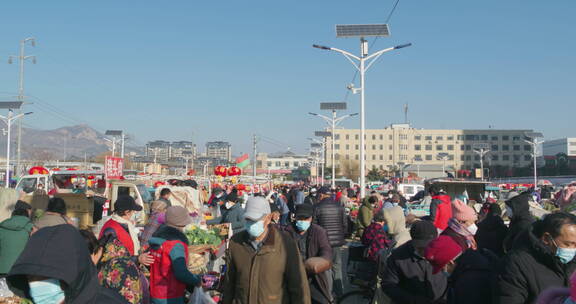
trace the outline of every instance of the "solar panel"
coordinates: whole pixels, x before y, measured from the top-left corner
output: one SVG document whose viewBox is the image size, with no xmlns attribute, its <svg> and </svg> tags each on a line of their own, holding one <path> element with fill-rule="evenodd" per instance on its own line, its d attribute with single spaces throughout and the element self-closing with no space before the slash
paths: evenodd
<svg viewBox="0 0 576 304">
<path fill-rule="evenodd" d="M 346 110 L 347 106 L 346 102 L 323 102 L 321 103 L 320 104 L 320 109 L 323 110 Z"/>
<path fill-rule="evenodd" d="M 311 143 L 311 147 L 314 148 L 321 148 L 322 146 L 322 144 L 318 143 Z"/>
<path fill-rule="evenodd" d="M 114 136 L 121 136 L 123 132 L 120 130 L 107 130 L 105 134 L 105 135 Z"/>
<path fill-rule="evenodd" d="M 350 37 L 359 37 L 380 36 L 382 37 L 390 35 L 388 25 L 386 24 L 364 24 L 360 25 L 336 25 L 336 33 L 337 37 L 341 38 Z"/>
<path fill-rule="evenodd" d="M 18 101 L 11 101 L 7 102 L 0 102 L 0 109 L 20 109 L 20 108 L 23 103 L 24 102 Z"/>
<path fill-rule="evenodd" d="M 320 137 L 329 137 L 333 134 L 331 132 L 325 131 L 315 131 L 315 136 Z"/>
<path fill-rule="evenodd" d="M 534 138 L 543 137 L 543 134 L 539 132 L 526 132 L 525 135 L 526 136 L 530 138 Z"/>
</svg>

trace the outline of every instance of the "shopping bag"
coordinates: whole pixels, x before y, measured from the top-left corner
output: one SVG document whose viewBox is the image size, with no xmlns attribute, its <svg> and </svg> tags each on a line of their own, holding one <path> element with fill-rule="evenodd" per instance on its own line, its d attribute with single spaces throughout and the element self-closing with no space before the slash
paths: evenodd
<svg viewBox="0 0 576 304">
<path fill-rule="evenodd" d="M 218 304 L 214 301 L 213 301 L 211 297 L 204 291 L 202 287 L 195 287 L 194 291 L 188 304 Z"/>
</svg>

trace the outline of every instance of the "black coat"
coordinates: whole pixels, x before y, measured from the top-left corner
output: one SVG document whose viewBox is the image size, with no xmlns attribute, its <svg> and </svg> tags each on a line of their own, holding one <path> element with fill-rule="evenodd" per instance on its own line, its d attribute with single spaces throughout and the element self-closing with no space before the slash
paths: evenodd
<svg viewBox="0 0 576 304">
<path fill-rule="evenodd" d="M 213 225 L 226 223 L 230 223 L 234 234 L 244 230 L 245 228 L 245 221 L 244 214 L 245 212 L 240 203 L 237 203 L 229 209 L 227 209 L 222 205 L 221 212 L 221 216 L 206 222 L 209 225 Z"/>
<path fill-rule="evenodd" d="M 329 243 L 326 231 L 320 226 L 312 223 L 307 233 L 306 246 L 306 256 L 302 257 L 304 261 L 313 257 L 321 257 L 329 261 L 332 261 L 332 249 Z M 312 275 L 309 274 L 311 295 L 314 300 L 318 303 L 329 303 L 331 298 L 329 286 L 329 281 L 332 278 L 328 278 L 327 273 L 325 272 L 320 274 Z M 295 241 L 297 245 L 298 243 L 299 234 L 293 224 L 286 226 L 285 230 Z"/>
<path fill-rule="evenodd" d="M 76 228 L 67 224 L 42 228 L 31 236 L 25 248 L 8 275 L 7 281 L 11 290 L 18 296 L 31 299 L 27 276 L 31 275 L 57 279 L 65 283 L 64 294 L 65 292 L 66 303 L 91 304 L 104 304 L 127 303 L 120 295 L 109 289 L 100 286 L 98 282 L 97 271 L 91 259 L 87 244 Z"/>
<path fill-rule="evenodd" d="M 504 223 L 501 217 L 488 214 L 484 220 L 477 224 L 478 230 L 475 236 L 478 248 L 480 249 L 484 248 L 489 250 L 500 257 L 504 255 L 504 245 L 503 247 L 504 240 L 508 232 L 508 227 Z"/>
<path fill-rule="evenodd" d="M 344 207 L 330 198 L 326 198 L 315 205 L 314 212 L 314 223 L 319 225 L 325 229 L 328 235 L 329 242 L 332 247 L 339 247 L 346 244 L 345 236 L 347 232 L 347 227 L 348 223 Z"/>
<path fill-rule="evenodd" d="M 509 230 L 507 235 L 504 241 L 504 248 L 506 252 L 511 250 L 516 239 L 522 231 L 529 229 L 535 220 L 530 214 L 529 209 L 529 201 L 531 197 L 531 193 L 525 192 L 505 202 L 507 206 L 511 207 L 513 214 L 512 219 L 509 226 Z"/>
<path fill-rule="evenodd" d="M 411 240 L 395 249 L 388 258 L 383 272 L 381 285 L 384 293 L 396 303 L 409 304 L 430 304 L 445 299 L 445 294 L 447 287 L 447 279 L 442 273 L 432 274 L 432 265 L 416 254 Z"/>
<path fill-rule="evenodd" d="M 471 304 L 496 304 L 497 273 L 497 269 L 500 264 L 498 258 L 490 251 L 485 249 L 473 250 L 468 248 L 456 261 L 456 267 L 449 278 L 449 287 L 447 295 L 448 300 L 448 304 L 458 304 L 462 303 Z"/>
<path fill-rule="evenodd" d="M 573 260 L 567 264 L 562 264 L 552 251 L 546 246 L 532 233 L 532 229 L 528 229 L 523 231 L 519 236 L 512 251 L 507 254 L 503 261 L 503 267 L 498 279 L 499 285 L 499 299 L 501 304 L 515 304 L 534 303 L 541 292 L 552 287 L 570 287 L 570 277 L 576 268 L 576 261 Z"/>
</svg>

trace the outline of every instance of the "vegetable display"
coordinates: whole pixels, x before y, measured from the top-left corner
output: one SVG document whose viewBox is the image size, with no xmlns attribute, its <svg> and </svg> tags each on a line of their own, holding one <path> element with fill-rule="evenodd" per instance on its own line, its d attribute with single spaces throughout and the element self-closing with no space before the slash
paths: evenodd
<svg viewBox="0 0 576 304">
<path fill-rule="evenodd" d="M 219 229 L 215 228 L 209 230 L 205 230 L 197 228 L 196 226 L 191 229 L 184 232 L 187 237 L 190 245 L 210 245 L 217 246 L 221 244 L 222 240 L 220 233 Z"/>
</svg>

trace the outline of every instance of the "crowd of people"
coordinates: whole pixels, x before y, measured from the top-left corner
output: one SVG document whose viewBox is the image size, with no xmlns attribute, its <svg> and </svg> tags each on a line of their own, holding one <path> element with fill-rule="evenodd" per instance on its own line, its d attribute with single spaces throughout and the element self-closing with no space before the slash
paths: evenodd
<svg viewBox="0 0 576 304">
<path fill-rule="evenodd" d="M 576 274 L 576 215 L 560 210 L 536 219 L 530 212 L 530 201 L 534 199 L 530 191 L 510 195 L 502 207 L 496 202 L 486 201 L 479 212 L 463 198 L 452 198 L 440 187 L 432 185 L 428 189 L 424 199 L 429 201 L 429 216 L 417 218 L 407 213 L 405 197 L 400 192 L 380 193 L 374 191 L 360 199 L 358 188 L 350 189 L 296 185 L 273 188 L 265 192 L 248 195 L 232 187 L 215 189 L 205 203 L 218 209 L 218 216 L 202 224 L 229 224 L 232 231 L 225 257 L 225 272 L 221 286 L 221 303 L 335 303 L 348 289 L 346 251 L 356 241 L 362 245 L 362 255 L 373 271 L 379 303 L 413 304 L 495 303 L 510 304 L 531 303 L 576 304 Z M 60 198 L 51 198 L 45 210 L 38 212 L 24 201 L 16 201 L 11 217 L 0 223 L 0 277 L 14 294 L 37 303 L 150 303 L 159 304 L 188 303 L 187 295 L 202 286 L 202 277 L 189 271 L 189 242 L 183 231 L 194 222 L 188 210 L 170 202 L 171 191 L 166 188 L 150 206 L 145 227 L 136 227 L 136 215 L 144 209 L 131 196 L 121 196 L 113 203 L 113 215 L 102 219 L 97 231 L 77 229 L 77 224 L 68 218 L 66 202 Z M 563 206 L 568 206 L 574 193 L 567 188 L 561 196 Z M 358 214 L 351 214 L 350 206 L 358 207 Z"/>
</svg>

